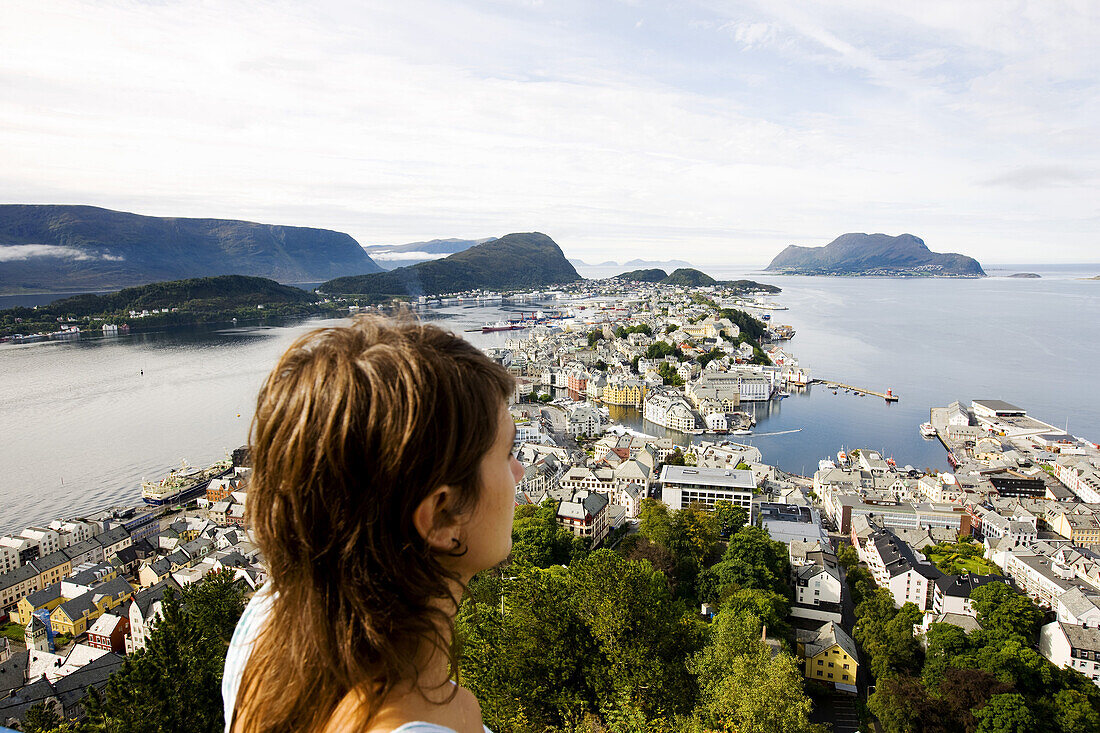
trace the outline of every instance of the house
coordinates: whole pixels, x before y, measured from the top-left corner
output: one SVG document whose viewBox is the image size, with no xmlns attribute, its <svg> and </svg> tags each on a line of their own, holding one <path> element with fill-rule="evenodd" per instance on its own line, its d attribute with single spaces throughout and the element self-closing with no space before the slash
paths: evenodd
<svg viewBox="0 0 1100 733">
<path fill-rule="evenodd" d="M 858 655 L 854 641 L 837 623 L 829 621 L 816 631 L 797 630 L 797 656 L 804 661 L 804 673 L 807 679 L 834 685 L 836 689 L 853 693 L 857 692 Z"/>
<path fill-rule="evenodd" d="M 841 622 L 842 618 L 841 604 L 842 584 L 839 568 L 832 553 L 815 552 L 808 555 L 817 557 L 815 562 L 798 566 L 792 566 L 792 577 L 795 593 L 795 599 L 791 609 L 791 615 L 795 617 L 829 621 Z"/>
<path fill-rule="evenodd" d="M 92 647 L 121 654 L 125 652 L 125 640 L 129 630 L 129 622 L 128 618 L 110 613 L 103 613 L 88 630 L 88 637 L 87 644 Z"/>
<path fill-rule="evenodd" d="M 125 650 L 128 655 L 136 650 L 144 648 L 154 624 L 162 609 L 165 592 L 170 589 L 178 594 L 180 587 L 174 580 L 167 578 L 152 586 L 134 594 L 126 608 L 125 613 L 129 623 L 129 633 L 126 638 L 125 645 Z"/>
<path fill-rule="evenodd" d="M 123 578 L 115 578 L 75 598 L 65 601 L 54 609 L 50 615 L 51 624 L 56 632 L 76 636 L 85 632 L 90 625 L 104 613 L 128 601 L 134 593 L 133 587 Z"/>
<path fill-rule="evenodd" d="M 1039 640 L 1039 649 L 1041 654 L 1060 668 L 1070 668 L 1082 673 L 1100 687 L 1100 628 L 1080 626 L 1054 621 L 1042 627 Z"/>
<path fill-rule="evenodd" d="M 11 615 L 11 620 L 16 623 L 25 626 L 30 623 L 34 611 L 42 609 L 51 611 L 66 600 L 61 593 L 61 587 L 60 583 L 54 583 L 40 591 L 35 591 L 20 600 Z"/>
<path fill-rule="evenodd" d="M 608 509 L 610 503 L 606 496 L 595 492 L 583 490 L 574 493 L 570 500 L 559 502 L 556 517 L 557 522 L 578 537 L 590 539 L 592 548 L 598 546 L 609 532 Z"/>
<path fill-rule="evenodd" d="M 955 614 L 961 616 L 977 617 L 970 601 L 970 594 L 974 589 L 991 582 L 1000 582 L 1011 585 L 1011 579 L 1005 576 L 991 575 L 979 575 L 968 574 L 960 576 L 950 575 L 944 575 L 934 580 L 932 611 L 936 614 Z"/>
</svg>

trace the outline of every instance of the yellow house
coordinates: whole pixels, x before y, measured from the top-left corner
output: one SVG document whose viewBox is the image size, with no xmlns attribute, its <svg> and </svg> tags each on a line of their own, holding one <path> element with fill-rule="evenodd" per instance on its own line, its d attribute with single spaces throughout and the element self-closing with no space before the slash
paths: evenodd
<svg viewBox="0 0 1100 733">
<path fill-rule="evenodd" d="M 73 570 L 71 560 L 63 551 L 59 551 L 30 562 L 38 572 L 38 580 L 39 588 L 44 588 L 69 576 Z"/>
<path fill-rule="evenodd" d="M 858 668 L 858 655 L 854 641 L 836 622 L 829 622 L 816 631 L 798 631 L 797 647 L 799 659 L 804 659 L 804 673 L 807 679 L 833 685 L 836 689 L 857 693 L 856 679 Z"/>
<path fill-rule="evenodd" d="M 642 381 L 633 379 L 617 379 L 613 378 L 603 387 L 602 400 L 606 404 L 634 406 L 632 405 L 640 405 L 644 402 L 646 391 L 645 385 Z"/>
<path fill-rule="evenodd" d="M 41 609 L 53 610 L 66 600 L 61 594 L 60 583 L 55 583 L 40 591 L 33 592 L 19 601 L 15 611 L 11 614 L 12 620 L 22 626 L 29 624 L 34 611 Z"/>
<path fill-rule="evenodd" d="M 84 633 L 89 625 L 105 613 L 129 601 L 135 592 L 133 588 L 124 578 L 116 578 L 76 598 L 66 601 L 59 605 L 51 612 L 50 619 L 55 633 L 64 633 L 74 637 Z"/>
</svg>

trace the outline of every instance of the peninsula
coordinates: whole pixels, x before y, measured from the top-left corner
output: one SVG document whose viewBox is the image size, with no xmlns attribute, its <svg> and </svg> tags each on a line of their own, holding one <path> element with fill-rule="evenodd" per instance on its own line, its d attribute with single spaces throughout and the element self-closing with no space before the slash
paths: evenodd
<svg viewBox="0 0 1100 733">
<path fill-rule="evenodd" d="M 807 275 L 912 277 L 985 277 L 985 272 L 975 259 L 961 254 L 932 252 L 920 238 L 910 234 L 893 235 L 879 234 L 850 233 L 842 235 L 824 247 L 809 247 L 790 245 L 774 258 L 765 270 L 784 274 Z"/>
</svg>

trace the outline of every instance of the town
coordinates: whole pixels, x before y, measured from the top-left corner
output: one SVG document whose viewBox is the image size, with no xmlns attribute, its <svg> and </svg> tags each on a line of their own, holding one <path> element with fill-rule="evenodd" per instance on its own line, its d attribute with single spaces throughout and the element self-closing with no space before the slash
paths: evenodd
<svg viewBox="0 0 1100 733">
<path fill-rule="evenodd" d="M 758 448 L 729 439 L 753 434 L 755 406 L 819 382 L 787 349 L 794 329 L 771 323 L 770 313 L 783 309 L 772 298 L 721 284 L 692 288 L 610 280 L 584 284 L 558 294 L 556 313 L 508 323 L 516 334 L 486 352 L 516 376 L 511 410 L 517 428 L 515 449 L 525 473 L 516 488 L 517 518 L 525 507 L 550 509 L 556 523 L 589 549 L 615 547 L 641 532 L 655 512 L 700 512 L 728 516 L 731 511 L 785 547 L 790 637 L 768 641 L 789 650 L 806 680 L 827 689 L 834 731 L 857 730 L 857 700 L 885 678 L 882 655 L 869 635 L 884 634 L 885 622 L 866 611 L 872 591 L 885 591 L 893 602 L 887 619 L 925 649 L 935 647 L 946 623 L 968 634 L 981 629 L 991 603 L 1018 596 L 1040 620 L 1033 644 L 1046 661 L 1100 683 L 1100 447 L 1028 415 L 1025 409 L 992 398 L 932 407 L 921 433 L 945 445 L 950 473 L 901 468 L 874 449 L 841 450 L 806 477 L 772 466 Z M 88 688 L 102 689 L 127 656 L 144 647 L 159 617 L 163 595 L 202 582 L 211 572 L 228 573 L 247 595 L 265 583 L 263 559 L 249 538 L 247 515 L 249 461 L 247 448 L 240 448 L 187 495 L 60 520 L 0 538 L 0 612 L 9 619 L 0 638 L 0 724 L 17 725 L 34 706 L 50 706 L 62 719 L 80 720 Z M 712 622 L 722 612 L 720 598 L 699 595 L 699 617 Z M 506 298 L 536 306 L 547 294 L 465 294 L 470 298 Z M 617 418 L 631 409 L 660 436 L 622 426 Z M 450 304 L 421 298 L 421 310 Z M 732 549 L 741 534 L 723 533 Z"/>
</svg>

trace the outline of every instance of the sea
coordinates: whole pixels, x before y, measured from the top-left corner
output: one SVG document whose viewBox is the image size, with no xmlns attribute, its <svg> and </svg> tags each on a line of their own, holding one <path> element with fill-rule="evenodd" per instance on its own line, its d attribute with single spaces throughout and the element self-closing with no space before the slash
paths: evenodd
<svg viewBox="0 0 1100 733">
<path fill-rule="evenodd" d="M 765 461 L 800 475 L 812 475 L 820 460 L 854 448 L 875 449 L 901 466 L 947 470 L 945 449 L 917 432 L 931 409 L 957 400 L 1002 399 L 1026 409 L 1032 416 L 1086 439 L 1100 441 L 1100 402 L 1095 393 L 1100 351 L 1100 281 L 1087 280 L 1100 272 L 1100 265 L 1015 265 L 987 267 L 990 277 L 976 280 L 800 277 L 770 275 L 750 266 L 700 266 L 718 279 L 750 278 L 783 288 L 772 300 L 788 310 L 767 311 L 774 322 L 792 325 L 797 334 L 784 347 L 816 376 L 900 397 L 897 403 L 816 386 L 755 408 L 758 424 L 753 435 L 735 438 L 759 447 Z M 159 479 L 183 460 L 196 467 L 210 464 L 246 442 L 257 391 L 281 352 L 298 336 L 327 322 L 316 319 L 280 324 L 199 328 L 0 347 L 0 534 L 113 506 L 139 504 L 141 480 Z M 525 306 L 456 306 L 424 312 L 424 317 L 460 333 L 480 347 L 502 345 L 513 333 L 465 332 L 515 313 Z M 683 442 L 714 437 L 685 436 L 644 421 L 634 410 L 615 413 L 634 430 Z M 7 296 L 1 307 L 48 302 L 49 296 Z M 616 272 L 580 267 L 586 277 L 610 276 Z M 1009 278 L 1015 272 L 1038 272 L 1039 279 Z"/>
</svg>

